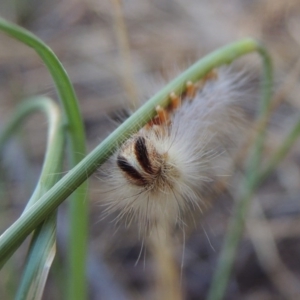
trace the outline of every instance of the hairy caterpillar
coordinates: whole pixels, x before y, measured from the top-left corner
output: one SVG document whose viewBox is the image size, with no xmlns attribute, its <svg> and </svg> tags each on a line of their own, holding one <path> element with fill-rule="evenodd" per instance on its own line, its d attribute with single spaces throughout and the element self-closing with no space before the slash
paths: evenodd
<svg viewBox="0 0 300 300">
<path fill-rule="evenodd" d="M 195 84 L 187 82 L 185 91 L 180 95 L 170 93 L 170 104 L 166 109 L 156 108 L 157 116 L 124 143 L 111 159 L 112 166 L 105 184 L 107 191 L 104 201 L 106 208 L 105 213 L 118 212 L 117 221 L 124 217 L 128 226 L 134 219 L 138 222 L 140 230 L 149 231 L 158 222 L 166 222 L 173 226 L 182 221 L 182 216 L 187 210 L 197 208 L 201 210 L 205 205 L 201 199 L 201 192 L 204 186 L 217 176 L 226 175 L 226 161 L 228 161 L 228 147 L 231 148 L 239 138 L 239 134 L 243 124 L 243 114 L 238 106 L 246 98 L 247 78 L 240 73 L 232 73 L 226 68 L 221 68 L 218 72 L 214 71 L 207 74 L 205 78 Z"/>
</svg>

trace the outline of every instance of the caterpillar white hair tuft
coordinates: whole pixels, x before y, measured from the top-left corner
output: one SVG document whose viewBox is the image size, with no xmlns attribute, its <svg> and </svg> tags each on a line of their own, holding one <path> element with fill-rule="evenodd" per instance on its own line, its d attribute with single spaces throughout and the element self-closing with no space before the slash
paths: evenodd
<svg viewBox="0 0 300 300">
<path fill-rule="evenodd" d="M 156 224 L 162 220 L 172 225 L 178 224 L 187 210 L 197 208 L 202 209 L 205 205 L 201 199 L 201 192 L 206 184 L 218 175 L 226 175 L 226 161 L 228 161 L 228 150 L 238 139 L 240 131 L 243 126 L 243 113 L 239 106 L 244 101 L 251 98 L 251 93 L 247 87 L 248 77 L 241 73 L 234 73 L 226 68 L 221 68 L 217 71 L 211 71 L 205 78 L 194 84 L 188 82 L 182 95 L 170 94 L 170 104 L 166 109 L 156 108 L 157 116 L 124 143 L 111 159 L 112 166 L 105 181 L 106 191 L 102 196 L 106 207 L 104 215 L 118 211 L 117 220 L 124 218 L 127 225 L 137 220 L 139 229 L 144 232 L 148 232 Z"/>
</svg>

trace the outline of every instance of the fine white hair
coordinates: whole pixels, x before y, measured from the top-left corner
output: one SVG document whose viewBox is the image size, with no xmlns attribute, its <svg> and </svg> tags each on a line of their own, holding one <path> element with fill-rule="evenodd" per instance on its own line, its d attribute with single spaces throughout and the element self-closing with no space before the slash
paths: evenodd
<svg viewBox="0 0 300 300">
<path fill-rule="evenodd" d="M 242 107 L 245 101 L 249 101 L 253 97 L 249 77 L 243 72 L 234 73 L 227 67 L 218 70 L 216 79 L 208 80 L 202 89 L 198 90 L 192 101 L 184 100 L 181 106 L 171 114 L 171 121 L 170 125 L 165 124 L 161 133 L 154 130 L 143 128 L 126 142 L 128 144 L 133 143 L 139 137 L 143 137 L 146 141 L 146 145 L 151 145 L 156 152 L 163 157 L 162 179 L 153 181 L 150 185 L 137 185 L 128 181 L 123 171 L 118 167 L 117 162 L 121 150 L 117 151 L 111 159 L 105 182 L 105 191 L 102 195 L 102 201 L 106 207 L 104 214 L 119 212 L 115 220 L 125 219 L 125 224 L 130 225 L 132 221 L 137 222 L 140 231 L 149 231 L 155 224 L 161 220 L 167 221 L 173 225 L 180 223 L 185 212 L 189 209 L 203 209 L 206 205 L 201 199 L 202 188 L 218 176 L 227 175 L 230 155 L 241 138 L 241 132 L 244 127 L 244 116 Z"/>
</svg>

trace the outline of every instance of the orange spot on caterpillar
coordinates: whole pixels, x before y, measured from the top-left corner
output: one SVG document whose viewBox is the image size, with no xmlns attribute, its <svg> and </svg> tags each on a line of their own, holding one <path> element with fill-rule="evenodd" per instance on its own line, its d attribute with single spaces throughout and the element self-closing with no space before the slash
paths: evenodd
<svg viewBox="0 0 300 300">
<path fill-rule="evenodd" d="M 174 110 L 181 106 L 181 99 L 178 95 L 173 92 L 169 94 L 171 95 L 169 96 L 171 101 L 170 105 L 172 110 Z"/>
<path fill-rule="evenodd" d="M 188 81 L 186 84 L 186 95 L 189 99 L 193 99 L 195 97 L 196 93 L 196 89 L 195 85 L 192 81 Z"/>
</svg>

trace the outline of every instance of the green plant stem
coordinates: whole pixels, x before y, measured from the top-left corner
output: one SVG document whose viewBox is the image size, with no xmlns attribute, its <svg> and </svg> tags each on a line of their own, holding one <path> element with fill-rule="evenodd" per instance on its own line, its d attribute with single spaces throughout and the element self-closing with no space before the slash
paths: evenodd
<svg viewBox="0 0 300 300">
<path fill-rule="evenodd" d="M 169 93 L 174 92 L 180 94 L 184 88 L 188 80 L 196 81 L 202 78 L 208 72 L 214 68 L 224 64 L 228 64 L 237 58 L 248 53 L 261 50 L 261 46 L 254 40 L 249 38 L 237 42 L 224 47 L 208 55 L 199 61 L 171 82 L 139 109 L 86 157 L 65 176 L 52 188 L 36 203 L 31 207 L 0 236 L 0 258 L 10 252 L 14 245 L 19 243 L 25 239 L 28 234 L 52 212 L 105 161 L 120 144 L 150 120 L 155 115 L 155 108 L 157 105 L 166 106 L 169 101 Z"/>
<path fill-rule="evenodd" d="M 51 99 L 44 97 L 37 97 L 27 101 L 22 105 L 19 106 L 15 112 L 13 117 L 9 119 L 9 121 L 4 128 L 0 134 L 0 155 L 2 152 L 4 147 L 8 140 L 12 138 L 12 137 L 19 128 L 20 126 L 25 120 L 28 116 L 37 111 L 41 111 L 45 112 L 51 124 L 58 122 L 54 120 L 55 115 L 59 114 L 57 108 L 54 104 Z M 56 109 L 57 113 L 54 112 Z"/>
<path fill-rule="evenodd" d="M 18 286 L 17 293 L 15 297 L 16 300 L 26 300 L 30 299 L 34 300 L 38 300 L 42 299 L 44 289 L 48 276 L 51 267 L 56 253 L 56 231 L 57 211 L 54 211 L 36 229 L 34 232 L 30 246 L 29 252 L 26 259 L 25 268 L 20 282 Z"/>
<path fill-rule="evenodd" d="M 67 74 L 61 63 L 53 52 L 44 42 L 28 31 L 1 18 L 0 19 L 0 30 L 12 37 L 34 49 L 44 62 L 52 77 L 64 109 L 65 122 L 70 144 L 70 151 L 69 151 L 71 167 L 75 166 L 85 155 L 85 136 L 80 112 L 77 99 L 73 87 Z M 85 267 L 87 247 L 87 213 L 88 211 L 86 197 L 87 186 L 85 182 L 79 187 L 70 204 L 70 232 L 68 272 L 68 299 L 85 299 L 87 291 L 85 277 Z"/>
<path fill-rule="evenodd" d="M 236 254 L 238 245 L 243 233 L 245 225 L 245 220 L 249 207 L 251 198 L 259 183 L 259 173 L 262 149 L 265 136 L 265 125 L 259 131 L 255 140 L 253 148 L 251 152 L 249 162 L 246 171 L 246 175 L 241 196 L 239 200 L 236 204 L 234 210 L 225 239 L 223 248 L 220 256 L 219 261 L 208 296 L 208 300 L 218 300 L 223 298 L 228 284 L 233 264 Z M 261 46 L 259 46 L 258 53 L 261 55 L 263 63 L 262 98 L 259 112 L 261 117 L 267 114 L 271 99 L 273 82 L 272 65 L 271 60 L 266 50 Z"/>
<path fill-rule="evenodd" d="M 22 103 L 18 108 L 0 135 L 0 154 L 5 144 L 14 134 L 20 127 L 28 116 L 37 111 L 41 111 L 45 113 L 49 123 L 47 147 L 44 164 L 42 170 L 39 181 L 35 190 L 24 211 L 42 196 L 58 179 L 61 173 L 64 139 L 63 128 L 61 122 L 61 116 L 58 107 L 51 99 L 44 97 L 38 97 Z M 40 299 L 45 283 L 55 252 L 56 230 L 56 214 L 54 211 L 35 231 L 34 238 L 31 244 L 27 261 L 22 279 L 18 289 L 18 293 L 15 299 Z M 10 255 L 0 260 L 0 267 L 6 262 Z M 16 245 L 15 248 L 16 250 L 19 245 Z"/>
<path fill-rule="evenodd" d="M 47 147 L 43 166 L 37 186 L 25 209 L 25 211 L 58 181 L 62 170 L 63 151 L 64 141 L 64 136 L 61 115 L 58 107 L 51 99 L 44 97 L 40 97 L 22 103 L 17 111 L 0 137 L 1 142 L 0 144 L 2 147 L 5 142 L 21 125 L 27 116 L 39 110 L 45 113 L 49 123 Z M 42 294 L 49 270 L 55 254 L 56 244 L 56 212 L 50 214 L 48 218 L 36 229 L 31 243 L 23 276 L 20 284 L 18 288 L 16 299 L 41 299 Z M 8 258 L 7 256 L 0 264 L 2 266 Z"/>
<path fill-rule="evenodd" d="M 227 280 L 231 270 L 232 257 L 234 257 L 236 253 L 235 248 L 231 245 L 236 245 L 243 231 L 244 223 L 244 217 L 248 209 L 248 205 L 253 196 L 255 191 L 263 182 L 267 178 L 269 174 L 273 172 L 277 166 L 284 158 L 287 154 L 300 135 L 300 120 L 298 120 L 279 148 L 272 154 L 268 162 L 266 167 L 264 167 L 262 171 L 259 171 L 256 177 L 251 177 L 254 178 L 250 181 L 248 181 L 247 191 L 241 199 L 238 204 L 236 210 L 242 212 L 238 215 L 243 218 L 235 221 L 240 225 L 242 221 L 242 226 L 233 226 L 232 224 L 231 230 L 231 234 L 227 236 L 228 245 L 232 246 L 227 250 L 226 254 L 224 250 L 223 255 L 220 260 L 220 266 L 223 261 L 223 268 L 219 269 L 218 280 L 216 276 L 215 278 L 216 289 L 222 288 L 224 292 L 224 286 L 226 289 L 227 283 L 223 278 Z M 218 293 L 211 293 L 208 299 L 222 299 L 221 291 L 218 291 Z M 218 282 L 221 285 L 217 285 Z M 222 270 L 222 274 L 220 271 Z"/>
<path fill-rule="evenodd" d="M 300 133 L 300 119 L 299 119 L 294 126 L 291 131 L 284 140 L 281 145 L 274 153 L 269 160 L 266 167 L 259 173 L 259 180 L 261 181 L 266 179 L 271 172 L 273 172 L 276 167 L 288 153 L 290 149 L 299 137 Z"/>
</svg>

